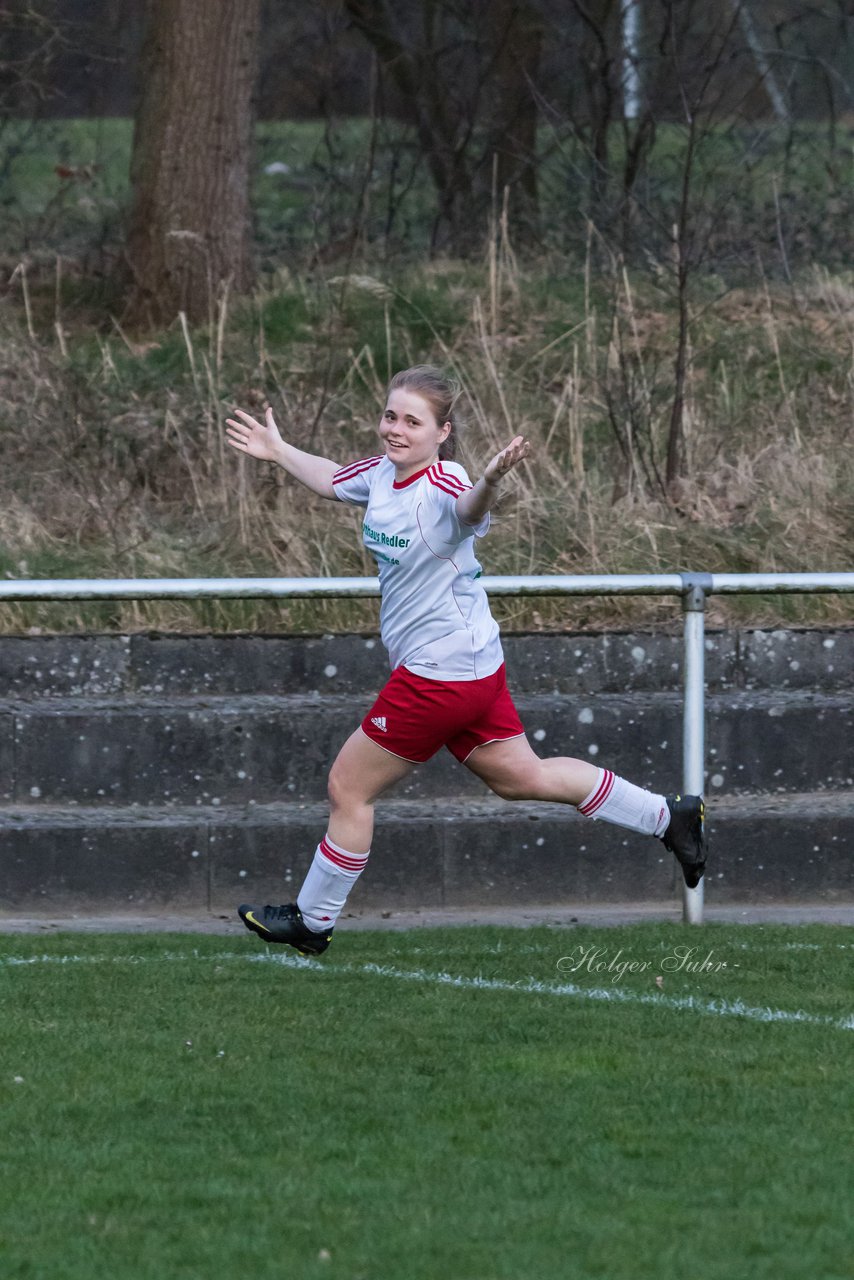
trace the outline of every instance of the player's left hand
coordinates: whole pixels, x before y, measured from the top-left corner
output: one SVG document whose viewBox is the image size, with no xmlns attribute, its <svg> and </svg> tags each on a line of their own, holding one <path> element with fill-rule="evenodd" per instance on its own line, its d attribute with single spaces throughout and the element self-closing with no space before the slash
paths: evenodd
<svg viewBox="0 0 854 1280">
<path fill-rule="evenodd" d="M 507 447 L 496 455 L 489 463 L 484 472 L 484 478 L 486 482 L 495 485 L 515 466 L 530 454 L 530 442 L 519 434 L 510 443 Z"/>
</svg>

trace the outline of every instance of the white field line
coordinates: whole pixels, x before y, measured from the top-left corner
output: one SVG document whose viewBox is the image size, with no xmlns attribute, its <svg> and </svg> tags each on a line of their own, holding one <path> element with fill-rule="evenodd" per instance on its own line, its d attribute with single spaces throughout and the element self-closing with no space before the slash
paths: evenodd
<svg viewBox="0 0 854 1280">
<path fill-rule="evenodd" d="M 206 955 L 193 952 L 166 952 L 156 957 L 126 955 L 118 956 L 43 955 L 30 957 L 12 956 L 0 957 L 0 969 L 42 964 L 53 965 L 126 964 L 132 966 L 150 963 L 194 961 L 264 963 L 291 969 L 307 969 L 332 976 L 337 973 L 363 974 L 466 990 L 497 991 L 563 997 L 618 1004 L 630 1004 L 693 1012 L 716 1017 L 732 1017 L 765 1023 L 805 1024 L 847 1031 L 854 1031 L 854 1013 L 839 1019 L 826 1015 L 749 1005 L 740 1000 L 709 999 L 692 996 L 669 996 L 664 994 L 639 992 L 617 987 L 603 988 L 583 987 L 573 983 L 547 983 L 530 978 L 513 982 L 501 979 L 459 976 L 443 972 L 435 973 L 420 969 L 408 970 L 373 963 L 336 965 L 291 955 L 266 952 L 223 952 Z"/>
</svg>

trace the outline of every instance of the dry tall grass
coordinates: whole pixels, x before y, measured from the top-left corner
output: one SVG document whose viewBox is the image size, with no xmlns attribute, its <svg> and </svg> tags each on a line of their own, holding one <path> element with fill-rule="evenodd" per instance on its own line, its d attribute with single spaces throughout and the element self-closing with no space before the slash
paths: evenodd
<svg viewBox="0 0 854 1280">
<path fill-rule="evenodd" d="M 438 263 L 388 282 L 369 275 L 273 280 L 247 305 L 220 296 L 208 329 L 193 332 L 181 316 L 168 332 L 142 341 L 114 326 L 108 334 L 58 316 L 21 271 L 20 307 L 10 291 L 0 322 L 0 570 L 9 576 L 347 575 L 374 571 L 358 541 L 358 515 L 303 493 L 281 473 L 233 455 L 224 444 L 223 419 L 234 404 L 257 410 L 269 399 L 292 442 L 343 462 L 372 450 L 389 366 L 428 358 L 451 369 L 463 383 L 469 425 L 463 453 L 473 473 L 517 431 L 532 438 L 534 454 L 514 478 L 480 553 L 489 573 L 848 569 L 854 536 L 854 284 L 819 272 L 795 290 L 768 286 L 702 298 L 695 308 L 686 417 L 687 479 L 668 494 L 661 483 L 676 316 L 669 294 L 653 280 L 631 280 L 617 263 L 607 276 L 568 281 L 544 268 L 520 267 L 500 226 L 482 270 Z M 367 604 L 197 606 L 168 603 L 87 608 L 6 607 L 0 622 L 5 631 L 37 626 L 330 628 L 375 625 L 375 609 Z M 673 601 L 503 602 L 499 610 L 506 624 L 520 626 L 630 625 L 678 618 Z M 713 600 L 711 622 L 851 621 L 854 600 Z M 283 298 L 295 300 L 303 319 L 271 336 L 271 317 Z M 453 322 L 434 320 L 430 299 L 454 310 Z"/>
</svg>

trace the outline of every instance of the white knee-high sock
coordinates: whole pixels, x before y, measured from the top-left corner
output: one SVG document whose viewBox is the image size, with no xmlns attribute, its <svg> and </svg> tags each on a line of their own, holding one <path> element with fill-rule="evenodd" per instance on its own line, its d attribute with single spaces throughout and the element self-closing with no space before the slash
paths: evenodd
<svg viewBox="0 0 854 1280">
<path fill-rule="evenodd" d="M 326 835 L 317 847 L 313 860 L 297 899 L 297 905 L 307 926 L 317 931 L 327 930 L 334 926 L 346 901 L 347 896 L 367 863 L 369 854 L 352 854 L 336 845 Z"/>
<path fill-rule="evenodd" d="M 578 811 L 585 816 L 610 822 L 643 834 L 661 836 L 669 825 L 670 813 L 664 796 L 643 789 L 617 776 L 607 769 L 600 769 L 596 785 L 587 797 L 577 807 Z"/>
</svg>

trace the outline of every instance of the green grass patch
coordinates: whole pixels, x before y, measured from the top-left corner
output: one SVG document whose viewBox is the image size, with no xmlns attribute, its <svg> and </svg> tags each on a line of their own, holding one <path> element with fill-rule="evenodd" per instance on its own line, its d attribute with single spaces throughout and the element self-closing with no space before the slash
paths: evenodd
<svg viewBox="0 0 854 1280">
<path fill-rule="evenodd" d="M 852 1245 L 846 1178 L 851 1146 L 841 1122 L 851 1105 L 850 931 L 832 927 L 644 926 L 618 929 L 426 929 L 404 934 L 339 933 L 332 951 L 319 963 L 289 959 L 247 937 L 61 935 L 3 938 L 0 947 L 4 1032 L 0 1063 L 5 1139 L 0 1157 L 0 1241 L 4 1277 L 201 1276 L 406 1277 L 411 1280 L 507 1278 L 641 1280 L 726 1280 L 745 1275 L 776 1280 L 847 1277 Z"/>
<path fill-rule="evenodd" d="M 251 185 L 257 250 L 264 264 L 278 264 L 283 254 L 309 255 L 349 236 L 357 226 L 367 242 L 383 246 L 381 255 L 408 256 L 429 250 L 438 206 L 428 170 L 412 129 L 399 122 L 344 118 L 327 121 L 266 121 L 256 125 Z M 759 121 L 755 125 L 701 124 L 694 148 L 693 190 L 697 225 L 714 224 L 710 257 L 752 275 L 757 247 L 777 270 L 781 229 L 790 262 L 816 256 L 839 268 L 848 261 L 853 172 L 850 126 L 831 131 L 822 123 L 803 123 L 795 130 Z M 4 210 L 0 247 L 5 252 L 77 253 L 92 243 L 116 238 L 129 193 L 132 119 L 7 121 L 0 135 L 0 208 Z M 540 134 L 539 184 L 543 243 L 583 253 L 592 196 L 585 176 L 591 169 L 589 146 L 568 123 L 544 127 Z M 667 259 L 670 229 L 679 205 L 688 139 L 684 126 L 661 122 L 635 190 L 639 247 Z M 621 209 L 625 146 L 622 125 L 613 124 L 608 140 L 608 179 L 600 213 L 608 223 Z M 487 215 L 477 212 L 486 234 Z"/>
</svg>

